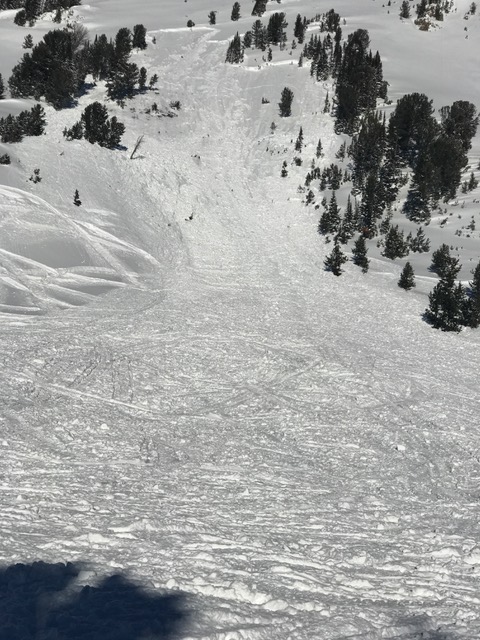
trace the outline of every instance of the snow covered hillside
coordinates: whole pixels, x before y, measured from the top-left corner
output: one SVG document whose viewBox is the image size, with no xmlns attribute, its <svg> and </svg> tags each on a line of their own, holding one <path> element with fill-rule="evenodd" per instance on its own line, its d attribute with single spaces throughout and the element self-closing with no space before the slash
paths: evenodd
<svg viewBox="0 0 480 640">
<path fill-rule="evenodd" d="M 75 8 L 72 15 L 94 36 L 143 23 L 148 31 L 146 50 L 133 52 L 132 60 L 159 78 L 156 88 L 137 95 L 122 108 L 106 98 L 105 82 L 92 83 L 75 108 L 56 110 L 45 103 L 46 135 L 0 146 L 12 163 L 0 166 L 0 461 L 0 640 L 181 638 L 294 640 L 387 639 L 471 640 L 480 636 L 480 450 L 479 385 L 480 329 L 448 333 L 434 330 L 421 319 L 437 277 L 428 270 L 431 254 L 416 258 L 417 287 L 408 293 L 396 285 L 404 260 L 390 261 L 372 243 L 368 275 L 349 261 L 341 278 L 325 271 L 323 261 L 332 248 L 316 233 L 320 211 L 305 205 L 298 190 L 307 168 L 292 165 L 293 143 L 302 125 L 307 165 L 321 136 L 327 165 L 333 161 L 343 138 L 334 134 L 333 118 L 321 112 L 330 83 L 314 83 L 306 66 L 298 68 L 299 49 L 275 49 L 268 64 L 260 50 L 248 50 L 242 65 L 224 64 L 230 38 L 252 27 L 251 2 L 242 2 L 240 21 L 230 21 L 231 6 L 217 0 L 94 0 Z M 392 104 L 380 106 L 388 114 L 402 94 L 424 91 L 437 107 L 468 99 L 480 107 L 478 77 L 480 15 L 463 18 L 471 2 L 459 0 L 439 28 L 425 33 L 398 17 L 400 2 L 383 7 L 379 0 L 341 0 L 333 6 L 345 21 L 344 34 L 366 27 L 382 58 Z M 433 248 L 446 241 L 461 258 L 464 282 L 480 258 L 480 232 L 454 233 L 480 214 L 479 188 L 448 204 L 448 224 L 434 218 L 426 231 Z M 92 101 L 101 102 L 126 125 L 122 149 L 108 149 L 62 136 Z M 37 43 L 52 26 L 51 15 L 24 29 L 13 24 L 14 10 L 0 12 L 0 69 L 5 81 L 23 53 L 22 42 L 28 32 Z M 287 13 L 289 43 L 297 13 L 311 17 L 332 7 L 307 0 L 283 0 L 266 8 Z M 291 118 L 279 118 L 278 103 L 284 86 L 295 92 Z M 31 107 L 33 100 L 0 100 L 0 117 Z M 471 168 L 478 173 L 480 141 L 478 134 L 468 155 Z M 410 224 L 398 209 L 394 218 L 408 230 Z M 129 158 L 139 136 L 145 136 L 135 158 Z M 217 25 L 209 25 L 207 15 L 217 10 Z M 288 160 L 288 178 L 280 175 L 283 160 Z M 72 203 L 77 189 L 82 206 Z M 42 181 L 30 180 L 37 168 Z"/>
</svg>

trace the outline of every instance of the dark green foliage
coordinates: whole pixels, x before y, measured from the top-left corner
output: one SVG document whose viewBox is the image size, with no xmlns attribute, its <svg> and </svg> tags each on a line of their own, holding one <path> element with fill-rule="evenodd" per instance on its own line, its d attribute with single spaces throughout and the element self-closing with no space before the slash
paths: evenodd
<svg viewBox="0 0 480 640">
<path fill-rule="evenodd" d="M 318 232 L 323 235 L 335 234 L 338 230 L 340 222 L 340 211 L 337 202 L 335 191 L 333 191 L 328 207 L 324 211 L 320 219 L 318 226 Z"/>
<path fill-rule="evenodd" d="M 336 133 L 344 132 L 352 135 L 357 127 L 360 115 L 366 111 L 376 107 L 376 101 L 378 97 L 385 98 L 385 85 L 383 79 L 381 60 L 378 51 L 374 56 L 369 49 L 369 36 L 367 30 L 359 29 L 349 35 L 347 43 L 344 48 L 341 62 L 339 66 L 336 90 Z"/>
<path fill-rule="evenodd" d="M 33 47 L 33 39 L 30 33 L 29 35 L 26 35 L 24 41 L 22 45 L 22 48 L 27 49 L 32 49 Z"/>
<path fill-rule="evenodd" d="M 429 251 L 430 247 L 430 241 L 425 235 L 423 228 L 419 227 L 417 231 L 416 236 L 412 238 L 409 244 L 411 252 L 421 253 L 425 253 Z"/>
<path fill-rule="evenodd" d="M 239 2 L 235 2 L 233 5 L 231 15 L 231 20 L 234 21 L 238 21 L 240 18 L 240 6 Z"/>
<path fill-rule="evenodd" d="M 216 15 L 217 11 L 211 11 L 208 15 L 209 24 L 211 25 L 215 25 L 216 23 Z"/>
<path fill-rule="evenodd" d="M 400 18 L 407 19 L 410 17 L 410 5 L 409 0 L 403 0 L 401 5 L 400 12 Z"/>
<path fill-rule="evenodd" d="M 238 64 L 243 62 L 244 56 L 244 52 L 242 42 L 238 32 L 237 32 L 233 39 L 230 43 L 227 52 L 225 61 L 232 64 Z"/>
<path fill-rule="evenodd" d="M 71 32 L 63 30 L 56 30 L 46 33 L 42 41 L 33 48 L 32 53 L 25 53 L 20 63 L 15 66 L 9 81 L 12 98 L 31 97 L 38 99 L 42 96 L 57 109 L 71 105 L 77 93 L 84 81 L 87 70 L 84 64 L 83 50 L 74 52 L 73 37 Z"/>
<path fill-rule="evenodd" d="M 302 19 L 302 15 L 298 14 L 295 21 L 294 30 L 294 35 L 297 40 L 299 44 L 303 44 L 307 25 L 306 17 Z"/>
<path fill-rule="evenodd" d="M 402 271 L 399 279 L 397 283 L 399 287 L 404 289 L 408 291 L 416 286 L 415 281 L 415 276 L 414 271 L 409 261 L 407 261 Z"/>
<path fill-rule="evenodd" d="M 384 256 L 392 260 L 406 256 L 409 252 L 408 244 L 405 240 L 403 231 L 399 231 L 398 225 L 391 226 L 385 237 L 385 245 L 383 253 Z"/>
<path fill-rule="evenodd" d="M 266 7 L 268 0 L 255 0 L 255 3 L 252 11 L 252 15 L 261 17 L 265 12 L 266 11 Z"/>
<path fill-rule="evenodd" d="M 297 139 L 295 143 L 295 151 L 300 152 L 302 151 L 303 147 L 303 140 L 304 138 L 303 133 L 303 129 L 301 126 L 299 132 Z"/>
<path fill-rule="evenodd" d="M 467 101 L 455 101 L 450 108 L 449 106 L 440 109 L 440 114 L 442 122 L 442 127 L 445 134 L 456 138 L 461 141 L 464 151 L 467 152 L 471 149 L 471 141 L 476 134 L 478 123 L 478 118 L 475 105 Z"/>
<path fill-rule="evenodd" d="M 86 107 L 81 117 L 81 122 L 74 125 L 77 135 L 81 125 L 84 137 L 92 144 L 97 143 L 101 146 L 112 149 L 116 147 L 120 144 L 121 138 L 125 130 L 125 126 L 116 119 L 115 115 L 109 120 L 107 110 L 105 106 L 98 102 L 94 102 Z M 69 138 L 68 131 L 66 137 Z"/>
<path fill-rule="evenodd" d="M 10 114 L 5 118 L 0 118 L 0 133 L 1 141 L 5 143 L 10 143 L 21 142 L 24 136 L 39 136 L 43 134 L 46 122 L 44 109 L 41 105 L 37 104 L 29 111 L 22 111 L 19 115 L 15 117 Z"/>
<path fill-rule="evenodd" d="M 332 272 L 336 276 L 340 276 L 343 271 L 342 266 L 347 260 L 347 258 L 341 249 L 338 243 L 335 243 L 331 253 L 327 257 L 324 261 L 324 265 L 326 270 Z"/>
<path fill-rule="evenodd" d="M 110 77 L 106 84 L 108 97 L 120 103 L 127 98 L 132 98 L 135 94 L 135 89 L 136 85 L 139 80 L 139 70 L 136 64 L 123 61 L 116 66 L 115 71 Z"/>
<path fill-rule="evenodd" d="M 476 328 L 480 326 L 480 261 L 472 272 L 473 276 L 473 280 L 469 284 L 468 296 L 465 301 L 464 313 L 466 324 L 472 328 Z"/>
<path fill-rule="evenodd" d="M 135 48 L 142 49 L 142 50 L 147 48 L 146 36 L 147 30 L 143 24 L 138 24 L 133 27 L 132 47 Z"/>
<path fill-rule="evenodd" d="M 414 93 L 403 96 L 398 102 L 394 111 L 389 120 L 389 132 L 390 144 L 395 143 L 400 158 L 409 165 L 414 166 L 416 159 L 428 146 L 439 130 L 439 126 L 433 117 L 433 110 L 432 101 L 424 94 Z"/>
<path fill-rule="evenodd" d="M 119 30 L 116 35 L 115 40 L 115 60 L 117 64 L 127 62 L 132 50 L 132 34 L 130 29 L 124 27 Z"/>
<path fill-rule="evenodd" d="M 0 156 L 0 165 L 7 165 L 11 164 L 11 160 L 9 155 L 8 154 L 4 154 Z"/>
<path fill-rule="evenodd" d="M 352 252 L 353 257 L 352 259 L 354 263 L 361 268 L 363 273 L 367 272 L 369 268 L 369 260 L 367 257 L 367 250 L 365 237 L 361 234 L 355 242 Z"/>
<path fill-rule="evenodd" d="M 452 274 L 455 279 L 460 269 L 459 260 L 450 255 L 450 249 L 448 245 L 442 244 L 438 249 L 433 252 L 431 266 L 430 264 L 430 269 L 438 274 L 441 279 Z"/>
<path fill-rule="evenodd" d="M 285 20 L 285 13 L 281 12 L 280 13 L 276 12 L 271 15 L 267 27 L 267 37 L 268 43 L 276 45 L 281 43 L 285 37 L 285 30 L 288 25 Z"/>
<path fill-rule="evenodd" d="M 279 105 L 280 117 L 287 117 L 291 116 L 291 106 L 293 101 L 294 95 L 292 90 L 286 87 L 282 90 L 281 99 Z"/>
</svg>

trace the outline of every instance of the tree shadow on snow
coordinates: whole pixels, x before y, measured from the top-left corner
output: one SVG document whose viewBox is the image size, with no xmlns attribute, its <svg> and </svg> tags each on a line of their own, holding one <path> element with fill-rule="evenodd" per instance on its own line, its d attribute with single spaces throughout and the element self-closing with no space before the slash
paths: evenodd
<svg viewBox="0 0 480 640">
<path fill-rule="evenodd" d="M 83 567 L 71 563 L 63 564 L 49 564 L 40 561 L 29 565 L 19 564 L 0 569 L 0 640 L 175 640 L 184 629 L 189 618 L 185 593 L 149 593 L 119 574 L 107 577 L 95 586 L 75 587 L 75 581 Z"/>
</svg>

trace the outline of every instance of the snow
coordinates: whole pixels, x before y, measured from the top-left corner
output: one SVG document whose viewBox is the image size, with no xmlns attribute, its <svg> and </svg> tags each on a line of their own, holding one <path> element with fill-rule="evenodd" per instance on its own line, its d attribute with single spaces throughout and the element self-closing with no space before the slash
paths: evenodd
<svg viewBox="0 0 480 640">
<path fill-rule="evenodd" d="M 214 639 L 469 639 L 480 636 L 479 566 L 480 426 L 478 419 L 479 331 L 451 335 L 433 330 L 420 318 L 435 279 L 419 261 L 417 288 L 407 294 L 396 285 L 402 261 L 392 263 L 373 251 L 372 268 L 366 276 L 350 263 L 340 279 L 322 269 L 328 249 L 315 231 L 319 212 L 302 204 L 297 190 L 320 135 L 329 164 L 339 146 L 331 120 L 321 114 L 326 89 L 275 49 L 272 66 L 251 50 L 243 68 L 223 64 L 228 38 L 251 27 L 251 15 L 230 23 L 230 8 L 216 0 L 189 2 L 137 0 L 133 23 L 143 22 L 157 41 L 133 58 L 159 76 L 158 91 L 138 96 L 123 109 L 106 104 L 126 124 L 125 151 L 111 151 L 80 141 L 67 142 L 62 135 L 91 100 L 106 98 L 101 82 L 79 101 L 78 108 L 57 112 L 47 106 L 47 135 L 0 147 L 12 155 L 12 165 L 0 168 L 0 340 L 2 407 L 0 418 L 0 616 L 10 620 L 0 640 L 34 638 L 19 622 L 18 609 L 43 632 L 55 621 L 60 638 L 124 638 L 120 613 L 112 615 L 110 605 L 119 599 L 125 612 L 145 611 L 156 602 L 173 628 L 153 636 Z M 398 2 L 389 13 L 379 2 L 342 0 L 334 7 L 347 21 L 345 32 L 368 25 L 374 47 L 380 49 L 392 98 L 414 90 L 427 92 L 438 107 L 462 98 L 480 103 L 475 81 L 479 17 L 462 20 L 469 3 L 459 1 L 440 29 L 425 34 L 398 19 Z M 93 34 L 132 25 L 132 4 L 123 0 L 93 0 L 75 11 Z M 51 26 L 46 20 L 24 31 L 0 13 L 1 71 L 5 76 L 22 54 L 21 43 L 29 30 L 36 38 Z M 293 157 L 292 142 L 302 124 L 305 134 L 304 167 L 289 167 L 289 179 L 279 178 L 282 161 Z M 271 5 L 287 12 L 290 35 L 296 13 L 312 16 L 319 8 L 309 0 Z M 480 256 L 478 235 L 463 241 L 464 279 Z M 279 119 L 276 106 L 284 85 L 295 91 L 292 118 Z M 164 110 L 172 99 L 183 104 L 175 119 L 144 113 L 154 101 Z M 432 244 L 453 240 L 454 221 L 442 230 L 430 224 Z M 478 191 L 463 197 L 468 218 L 477 212 Z M 31 105 L 30 101 L 1 102 L 2 113 Z M 138 135 L 146 136 L 136 161 L 128 158 Z M 206 30 L 207 13 L 218 7 L 218 25 Z M 85 607 L 85 585 L 91 586 L 91 613 Z M 28 179 L 37 166 L 43 181 L 35 185 Z M 478 136 L 471 153 L 473 167 L 478 161 Z M 73 206 L 74 189 L 78 189 L 83 206 Z M 146 636 L 135 627 L 128 639 Z M 199 26 L 184 30 L 188 18 Z"/>
</svg>

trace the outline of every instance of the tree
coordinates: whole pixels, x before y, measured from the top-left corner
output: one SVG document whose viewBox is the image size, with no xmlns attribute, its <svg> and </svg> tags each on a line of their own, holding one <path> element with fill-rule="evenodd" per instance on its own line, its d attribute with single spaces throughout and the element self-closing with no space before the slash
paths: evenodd
<svg viewBox="0 0 480 640">
<path fill-rule="evenodd" d="M 253 7 L 252 14 L 254 16 L 262 16 L 264 12 L 265 13 L 268 0 L 255 0 L 254 9 Z"/>
<path fill-rule="evenodd" d="M 108 97 L 120 103 L 126 98 L 132 98 L 135 94 L 135 87 L 139 80 L 139 69 L 135 63 L 121 62 L 106 84 Z"/>
<path fill-rule="evenodd" d="M 386 235 L 385 240 L 385 245 L 383 253 L 384 256 L 390 259 L 400 258 L 408 255 L 409 249 L 408 244 L 405 240 L 403 231 L 400 231 L 398 225 L 391 226 Z"/>
<path fill-rule="evenodd" d="M 24 39 L 24 41 L 22 45 L 23 49 L 32 49 L 33 47 L 33 39 L 31 34 L 27 34 Z"/>
<path fill-rule="evenodd" d="M 416 286 L 415 282 L 415 278 L 414 271 L 409 261 L 407 261 L 401 273 L 400 277 L 398 281 L 398 286 L 408 291 Z"/>
<path fill-rule="evenodd" d="M 333 191 L 331 197 L 328 207 L 323 212 L 318 225 L 318 232 L 323 235 L 333 234 L 337 232 L 340 222 L 340 211 L 337 202 L 335 191 Z"/>
<path fill-rule="evenodd" d="M 230 43 L 228 47 L 225 61 L 234 64 L 238 64 L 243 62 L 244 56 L 244 52 L 242 42 L 238 32 L 237 32 L 233 39 Z"/>
<path fill-rule="evenodd" d="M 408 19 L 410 16 L 410 5 L 409 0 L 403 0 L 401 5 L 400 12 L 400 18 L 404 19 Z"/>
<path fill-rule="evenodd" d="M 424 253 L 429 251 L 430 247 L 430 241 L 425 235 L 423 228 L 419 227 L 417 230 L 416 236 L 411 239 L 410 244 L 410 251 L 418 253 Z"/>
<path fill-rule="evenodd" d="M 475 105 L 467 101 L 456 101 L 449 107 L 441 107 L 440 112 L 443 130 L 447 136 L 453 136 L 461 141 L 464 151 L 467 152 L 471 149 L 471 141 L 476 134 L 479 118 L 478 118 Z"/>
<path fill-rule="evenodd" d="M 125 130 L 125 126 L 114 116 L 109 120 L 107 110 L 105 106 L 98 102 L 94 102 L 86 107 L 81 117 L 85 138 L 92 144 L 97 143 L 101 146 L 112 149 L 119 145 L 123 134 Z"/>
<path fill-rule="evenodd" d="M 193 28 L 195 25 L 194 21 L 190 19 L 187 22 L 187 27 L 189 28 Z"/>
<path fill-rule="evenodd" d="M 145 67 L 141 67 L 139 71 L 138 82 L 140 91 L 144 91 L 146 86 L 147 78 L 147 71 Z"/>
<path fill-rule="evenodd" d="M 282 164 L 281 177 L 287 177 L 288 175 L 287 164 L 286 160 L 285 162 L 284 160 Z"/>
<path fill-rule="evenodd" d="M 80 206 L 82 204 L 80 199 L 78 189 L 75 191 L 73 202 L 76 207 Z"/>
<path fill-rule="evenodd" d="M 301 151 L 303 147 L 303 137 L 304 139 L 303 133 L 303 129 L 301 126 L 299 132 L 297 139 L 295 143 L 295 151 L 300 152 L 302 152 Z"/>
<path fill-rule="evenodd" d="M 143 24 L 138 24 L 134 26 L 133 31 L 132 47 L 135 48 L 142 49 L 142 50 L 147 48 L 146 36 L 147 30 Z"/>
<path fill-rule="evenodd" d="M 294 36 L 297 40 L 299 44 L 303 44 L 305 35 L 306 28 L 307 26 L 305 18 L 303 20 L 301 15 L 298 14 L 295 21 L 294 30 Z"/>
<path fill-rule="evenodd" d="M 323 149 L 321 139 L 319 139 L 317 144 L 316 151 L 316 157 L 319 158 L 323 155 Z"/>
<path fill-rule="evenodd" d="M 460 270 L 459 260 L 450 255 L 450 249 L 448 245 L 444 243 L 436 250 L 432 253 L 432 261 L 430 266 L 430 270 L 436 272 L 439 277 L 441 278 L 454 271 L 455 271 L 454 278 Z"/>
<path fill-rule="evenodd" d="M 444 331 L 460 331 L 464 321 L 465 292 L 461 284 L 442 278 L 429 295 L 429 305 L 425 312 L 425 319 L 435 328 Z"/>
<path fill-rule="evenodd" d="M 347 258 L 341 249 L 338 243 L 335 243 L 331 253 L 325 258 L 324 263 L 325 269 L 332 272 L 336 276 L 340 276 L 343 271 L 342 266 L 347 260 Z"/>
<path fill-rule="evenodd" d="M 361 267 L 363 273 L 367 272 L 369 268 L 369 260 L 367 257 L 367 250 L 365 237 L 361 234 L 355 242 L 352 252 L 353 256 L 352 260 L 357 266 Z"/>
<path fill-rule="evenodd" d="M 215 25 L 216 23 L 216 15 L 217 11 L 210 11 L 210 13 L 208 15 L 209 24 L 211 25 Z"/>
<path fill-rule="evenodd" d="M 472 272 L 473 276 L 473 280 L 469 284 L 468 297 L 465 302 L 465 323 L 472 328 L 476 328 L 480 326 L 480 261 Z"/>
<path fill-rule="evenodd" d="M 231 20 L 234 21 L 238 21 L 240 18 L 240 6 L 239 2 L 235 2 L 233 5 L 231 15 Z"/>
<path fill-rule="evenodd" d="M 44 108 L 40 104 L 36 104 L 30 111 L 24 111 L 19 114 L 17 118 L 20 125 L 25 136 L 39 136 L 43 134 L 46 123 Z"/>
<path fill-rule="evenodd" d="M 3 100 L 5 96 L 4 92 L 5 86 L 4 88 L 4 83 L 1 73 L 0 75 L 0 101 L 2 98 Z"/>
<path fill-rule="evenodd" d="M 291 106 L 293 101 L 294 95 L 292 90 L 286 87 L 282 90 L 281 99 L 279 105 L 280 117 L 287 117 L 291 116 Z"/>
<path fill-rule="evenodd" d="M 115 39 L 115 47 L 114 51 L 115 59 L 116 64 L 125 63 L 127 62 L 132 50 L 132 35 L 131 30 L 125 27 L 118 30 Z"/>
</svg>

